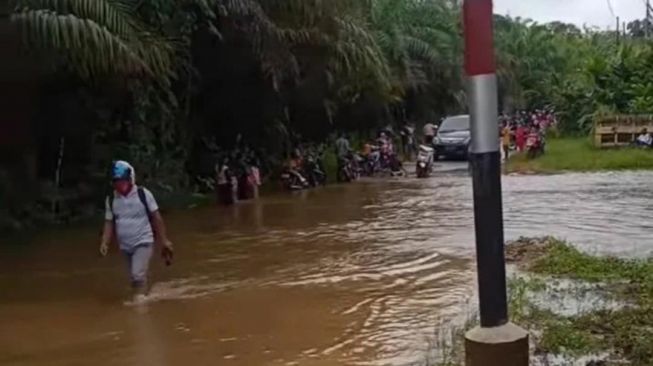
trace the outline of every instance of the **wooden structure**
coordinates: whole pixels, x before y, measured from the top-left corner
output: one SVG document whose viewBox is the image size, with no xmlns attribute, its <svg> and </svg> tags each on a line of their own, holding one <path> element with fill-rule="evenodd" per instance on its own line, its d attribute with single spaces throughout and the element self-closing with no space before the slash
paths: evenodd
<svg viewBox="0 0 653 366">
<path fill-rule="evenodd" d="M 640 133 L 646 128 L 649 133 L 653 133 L 653 115 L 611 115 L 597 118 L 594 123 L 594 146 L 602 148 L 624 147 L 632 144 Z"/>
</svg>

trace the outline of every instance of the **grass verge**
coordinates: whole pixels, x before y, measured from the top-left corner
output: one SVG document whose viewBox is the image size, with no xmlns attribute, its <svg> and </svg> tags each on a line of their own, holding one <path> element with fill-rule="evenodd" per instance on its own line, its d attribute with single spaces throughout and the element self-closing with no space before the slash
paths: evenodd
<svg viewBox="0 0 653 366">
<path fill-rule="evenodd" d="M 563 171 L 594 171 L 617 170 L 630 170 L 653 169 L 653 151 L 633 148 L 613 149 L 596 149 L 588 138 L 552 138 L 547 141 L 547 150 L 546 154 L 535 159 L 528 159 L 525 154 L 517 154 L 511 158 L 506 165 L 506 173 L 551 173 Z"/>
<path fill-rule="evenodd" d="M 544 251 L 541 246 L 536 250 L 542 254 L 536 257 L 523 256 L 528 262 L 520 264 L 523 269 L 537 277 L 515 277 L 510 282 L 510 307 L 513 321 L 531 330 L 536 347 L 536 354 L 550 354 L 574 356 L 609 353 L 609 360 L 624 361 L 636 366 L 653 365 L 653 258 L 634 260 L 592 256 L 581 252 L 565 242 L 547 238 Z M 544 298 L 555 299 L 567 296 L 576 301 L 583 301 L 578 292 L 572 289 L 566 295 L 552 285 L 557 281 L 568 281 L 578 288 L 591 284 L 590 291 L 599 292 L 604 297 L 612 297 L 622 305 L 615 307 L 590 306 L 588 310 L 569 315 L 561 313 L 551 306 L 552 300 L 536 301 L 533 294 L 544 293 Z"/>
</svg>

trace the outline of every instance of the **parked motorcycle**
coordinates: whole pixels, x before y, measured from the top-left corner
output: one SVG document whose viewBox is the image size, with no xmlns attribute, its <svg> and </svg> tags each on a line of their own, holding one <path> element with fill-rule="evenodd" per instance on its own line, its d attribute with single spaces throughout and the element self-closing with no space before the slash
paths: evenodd
<svg viewBox="0 0 653 366">
<path fill-rule="evenodd" d="M 367 156 L 363 164 L 363 170 L 366 176 L 370 177 L 374 175 L 381 170 L 381 155 L 380 148 L 375 145 L 371 147 L 371 152 Z"/>
<path fill-rule="evenodd" d="M 431 174 L 433 167 L 434 156 L 435 150 L 432 148 L 425 145 L 420 145 L 416 163 L 416 174 L 418 178 L 427 178 Z"/>
<path fill-rule="evenodd" d="M 308 152 L 305 157 L 303 171 L 304 169 L 304 174 L 310 186 L 315 187 L 326 184 L 327 178 L 326 172 L 325 172 L 320 154 L 313 152 Z"/>
<path fill-rule="evenodd" d="M 390 176 L 396 177 L 401 176 L 405 177 L 408 175 L 406 171 L 403 166 L 403 164 L 399 158 L 395 153 L 387 154 L 386 162 L 387 160 L 387 165 L 384 169 L 385 172 L 389 172 Z"/>
<path fill-rule="evenodd" d="M 292 191 L 305 189 L 309 187 L 309 182 L 305 179 L 300 178 L 297 174 L 294 174 L 287 169 L 282 172 L 280 177 L 282 186 L 284 189 Z"/>
<path fill-rule="evenodd" d="M 364 157 L 357 153 L 353 153 L 352 158 L 350 162 L 355 175 L 356 179 L 359 179 L 365 172 L 364 166 L 366 162 L 366 160 Z"/>
<path fill-rule="evenodd" d="M 350 182 L 355 180 L 359 178 L 359 171 L 357 167 L 358 163 L 356 160 L 356 156 L 353 155 L 348 157 L 343 158 L 339 158 L 338 167 L 338 174 L 337 178 L 339 182 Z"/>
</svg>

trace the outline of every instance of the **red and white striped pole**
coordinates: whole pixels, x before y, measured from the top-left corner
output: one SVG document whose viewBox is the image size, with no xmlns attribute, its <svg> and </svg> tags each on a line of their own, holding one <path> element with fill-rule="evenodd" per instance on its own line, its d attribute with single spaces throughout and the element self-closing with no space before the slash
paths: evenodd
<svg viewBox="0 0 653 366">
<path fill-rule="evenodd" d="M 528 333 L 508 321 L 502 204 L 501 171 L 501 158 L 499 141 L 497 81 L 493 39 L 493 7 L 492 0 L 465 0 L 463 5 L 465 34 L 465 68 L 468 79 L 468 100 L 471 119 L 471 142 L 469 159 L 472 170 L 479 297 L 480 318 L 481 326 L 470 331 L 466 336 L 466 366 L 472 366 L 527 366 L 529 357 L 528 348 Z"/>
<path fill-rule="evenodd" d="M 468 78 L 468 100 L 471 117 L 471 142 L 470 161 L 473 177 L 476 237 L 481 325 L 485 327 L 493 327 L 505 324 L 508 320 L 506 290 L 501 187 L 498 115 L 497 81 L 495 71 L 495 61 L 493 41 L 493 16 L 491 0 L 465 0 L 464 5 L 465 46 L 465 67 Z"/>
</svg>

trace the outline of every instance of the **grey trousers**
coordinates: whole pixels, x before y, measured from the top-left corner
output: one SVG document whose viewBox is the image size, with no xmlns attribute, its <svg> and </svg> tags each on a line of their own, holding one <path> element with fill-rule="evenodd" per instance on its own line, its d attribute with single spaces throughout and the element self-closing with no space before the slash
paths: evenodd
<svg viewBox="0 0 653 366">
<path fill-rule="evenodd" d="M 149 243 L 147 244 L 141 244 L 128 250 L 122 250 L 127 260 L 128 269 L 130 274 L 131 284 L 133 288 L 139 289 L 147 286 L 147 276 L 150 260 L 152 256 L 154 244 Z"/>
</svg>

